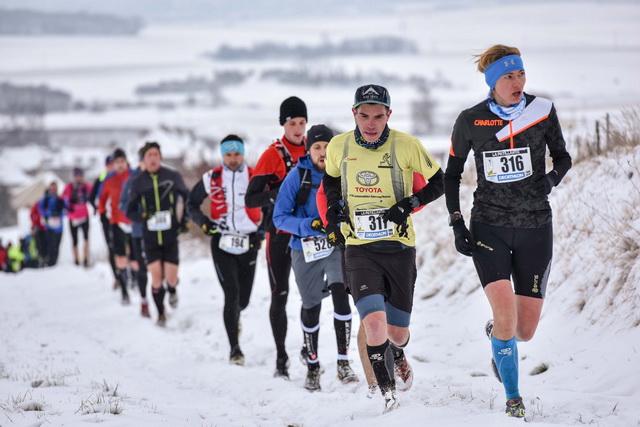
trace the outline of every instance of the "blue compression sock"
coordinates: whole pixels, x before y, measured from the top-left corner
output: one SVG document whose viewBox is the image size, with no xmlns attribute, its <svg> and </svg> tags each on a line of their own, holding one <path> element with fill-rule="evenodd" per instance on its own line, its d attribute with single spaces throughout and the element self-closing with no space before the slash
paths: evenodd
<svg viewBox="0 0 640 427">
<path fill-rule="evenodd" d="M 491 337 L 493 356 L 501 379 L 505 388 L 506 396 L 507 400 L 520 396 L 518 385 L 518 358 L 517 343 L 515 337 L 507 341 L 501 340 Z"/>
</svg>

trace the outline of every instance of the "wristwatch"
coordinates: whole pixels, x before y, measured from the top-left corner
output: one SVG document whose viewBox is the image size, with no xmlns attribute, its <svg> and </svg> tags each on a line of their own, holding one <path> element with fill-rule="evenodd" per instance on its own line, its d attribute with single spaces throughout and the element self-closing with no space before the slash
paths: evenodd
<svg viewBox="0 0 640 427">
<path fill-rule="evenodd" d="M 463 217 L 461 213 L 459 212 L 455 212 L 457 213 L 450 214 L 449 217 L 449 226 L 453 226 L 455 222 L 456 222 L 459 220 L 463 220 Z"/>
</svg>

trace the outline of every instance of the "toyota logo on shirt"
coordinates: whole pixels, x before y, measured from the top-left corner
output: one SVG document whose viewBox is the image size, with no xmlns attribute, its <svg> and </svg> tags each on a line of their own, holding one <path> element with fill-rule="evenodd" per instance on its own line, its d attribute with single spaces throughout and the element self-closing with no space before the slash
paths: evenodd
<svg viewBox="0 0 640 427">
<path fill-rule="evenodd" d="M 369 171 L 360 171 L 356 176 L 356 180 L 360 185 L 369 187 L 377 185 L 380 181 L 380 177 L 375 172 Z"/>
</svg>

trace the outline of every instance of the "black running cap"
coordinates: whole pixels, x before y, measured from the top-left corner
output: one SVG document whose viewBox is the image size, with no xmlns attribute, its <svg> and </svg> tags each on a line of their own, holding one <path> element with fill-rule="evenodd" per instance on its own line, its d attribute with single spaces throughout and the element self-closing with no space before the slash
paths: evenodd
<svg viewBox="0 0 640 427">
<path fill-rule="evenodd" d="M 388 92 L 386 88 L 382 86 L 373 84 L 369 84 L 360 87 L 357 89 L 355 94 L 353 108 L 356 108 L 360 105 L 366 103 L 377 104 L 381 104 L 389 108 L 390 108 L 390 97 Z"/>
<path fill-rule="evenodd" d="M 307 133 L 307 137 L 305 145 L 308 152 L 314 142 L 321 141 L 328 142 L 334 137 L 334 132 L 330 128 L 323 124 L 319 124 L 311 127 Z"/>
</svg>

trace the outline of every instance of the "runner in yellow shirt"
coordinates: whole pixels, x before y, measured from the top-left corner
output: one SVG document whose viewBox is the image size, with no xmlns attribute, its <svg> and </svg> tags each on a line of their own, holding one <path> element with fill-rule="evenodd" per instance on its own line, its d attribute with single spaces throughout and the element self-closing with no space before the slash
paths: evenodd
<svg viewBox="0 0 640 427">
<path fill-rule="evenodd" d="M 326 170 L 323 183 L 327 198 L 327 237 L 334 246 L 346 246 L 345 259 L 347 282 L 366 331 L 367 351 L 380 389 L 385 399 L 385 412 L 397 408 L 396 390 L 407 390 L 411 387 L 413 374 L 403 351 L 409 339 L 409 327 L 416 276 L 415 253 L 415 235 L 410 215 L 413 210 L 438 198 L 443 194 L 443 172 L 418 139 L 412 136 L 389 128 L 387 124 L 391 113 L 388 90 L 380 85 L 368 84 L 357 89 L 352 110 L 357 126 L 355 130 L 335 136 L 327 148 Z M 422 189 L 412 194 L 413 172 L 421 173 L 428 182 Z"/>
</svg>

